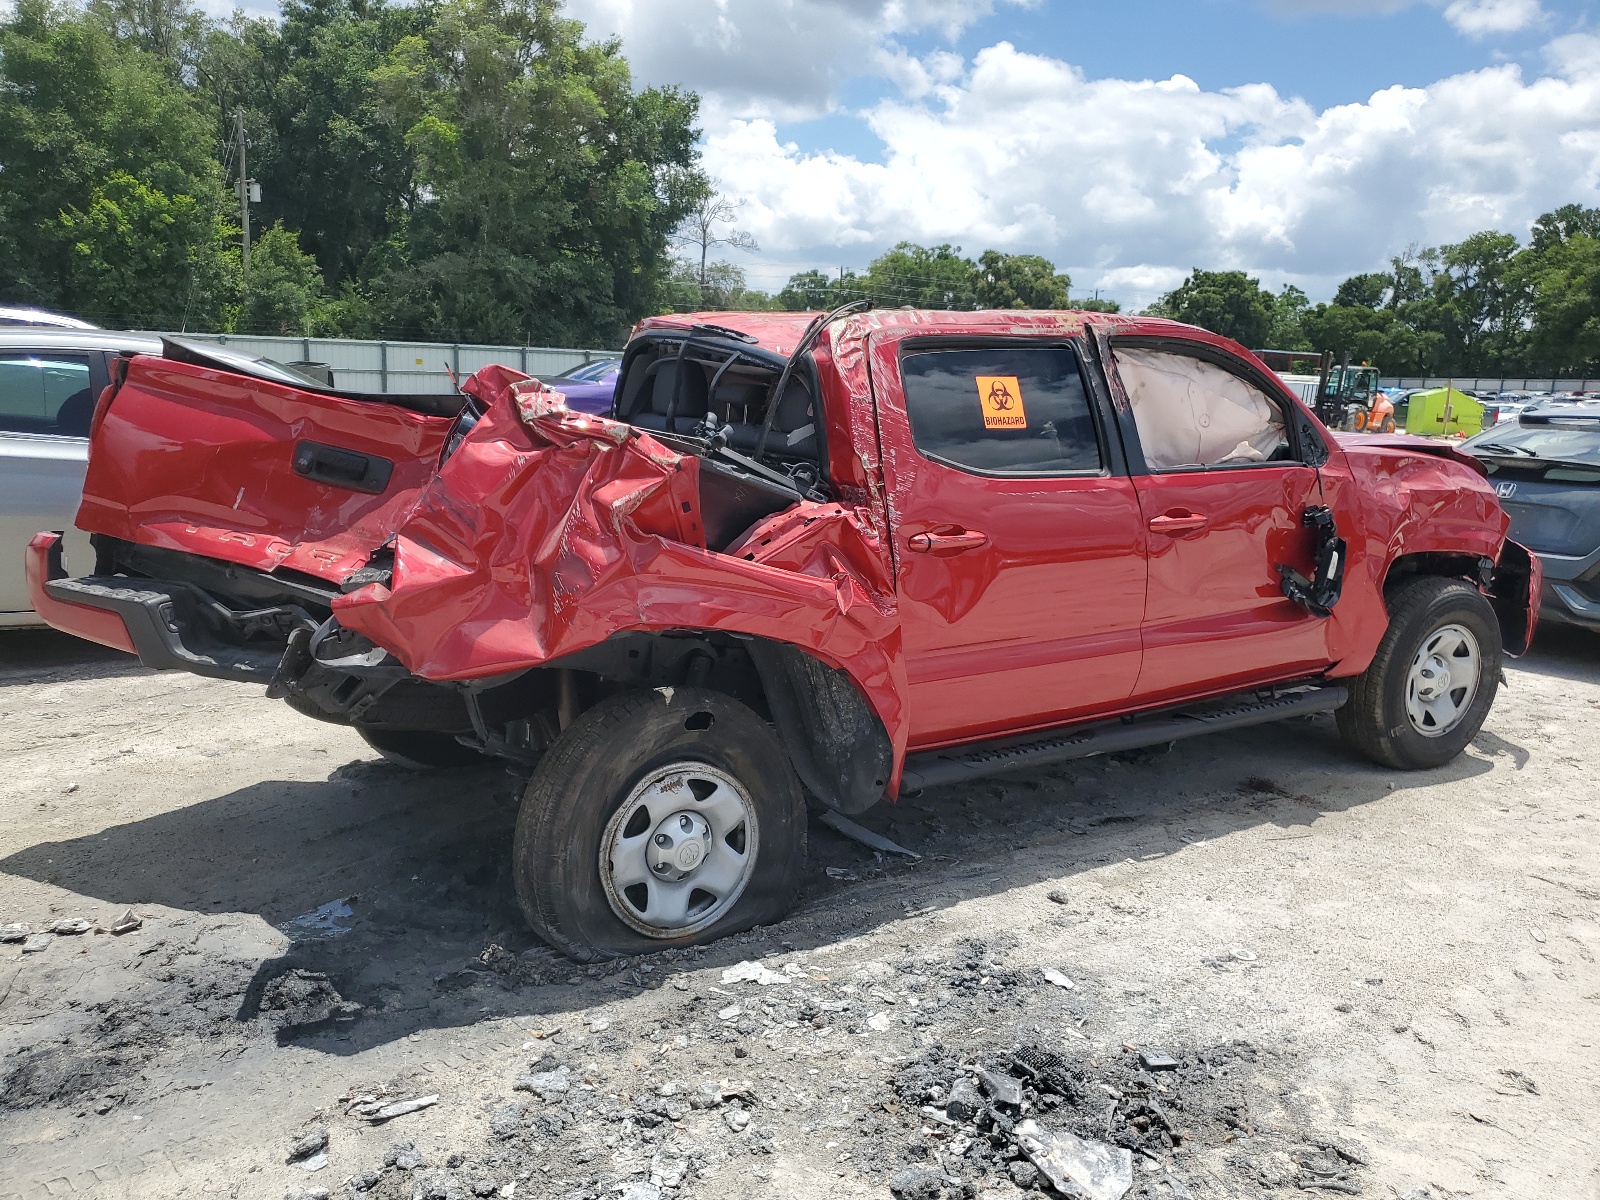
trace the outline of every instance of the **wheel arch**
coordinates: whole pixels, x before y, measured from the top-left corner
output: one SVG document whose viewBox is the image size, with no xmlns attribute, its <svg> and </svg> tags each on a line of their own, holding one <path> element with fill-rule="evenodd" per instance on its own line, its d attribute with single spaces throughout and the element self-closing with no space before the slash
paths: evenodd
<svg viewBox="0 0 1600 1200">
<path fill-rule="evenodd" d="M 1537 621 L 1538 584 L 1536 578 L 1538 571 L 1537 560 L 1517 542 L 1505 539 L 1497 562 L 1485 556 L 1451 551 L 1427 551 L 1399 555 L 1390 563 L 1383 582 L 1383 590 L 1386 600 L 1394 587 L 1410 578 L 1425 576 L 1460 579 L 1481 591 L 1494 609 L 1505 651 L 1513 656 L 1523 654 L 1531 643 Z"/>
<path fill-rule="evenodd" d="M 579 712 L 618 690 L 701 687 L 727 694 L 772 721 L 800 781 L 825 806 L 845 814 L 861 813 L 884 797 L 896 775 L 897 758 L 890 730 L 862 683 L 851 671 L 827 662 L 801 646 L 772 639 L 719 631 L 676 630 L 661 632 L 635 631 L 615 634 L 596 646 L 469 691 L 479 718 L 479 738 L 495 751 L 496 727 L 513 718 L 543 724 L 536 732 L 548 744 Z"/>
</svg>

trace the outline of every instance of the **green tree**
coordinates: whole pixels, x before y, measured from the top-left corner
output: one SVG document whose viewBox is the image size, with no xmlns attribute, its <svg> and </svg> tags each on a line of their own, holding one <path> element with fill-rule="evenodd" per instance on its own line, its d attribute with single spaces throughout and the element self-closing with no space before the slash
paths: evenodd
<svg viewBox="0 0 1600 1200">
<path fill-rule="evenodd" d="M 1382 306 L 1393 285 L 1392 275 L 1379 272 L 1355 275 L 1344 280 L 1337 290 L 1333 301 L 1334 305 L 1376 309 Z"/>
<path fill-rule="evenodd" d="M 1310 348 L 1304 327 L 1306 316 L 1310 309 L 1309 299 L 1304 291 L 1287 283 L 1273 299 L 1271 313 L 1271 321 L 1267 341 L 1271 344 L 1267 348 L 1286 350 L 1302 350 Z"/>
<path fill-rule="evenodd" d="M 1573 203 L 1565 205 L 1538 218 L 1532 227 L 1530 246 L 1536 252 L 1544 251 L 1573 237 L 1580 235 L 1600 239 L 1600 207 L 1590 208 Z"/>
<path fill-rule="evenodd" d="M 42 0 L 19 0 L 12 19 L 0 26 L 0 199 L 13 251 L 0 260 L 0 291 L 18 298 L 101 316 L 129 310 L 121 304 L 106 308 L 105 281 L 124 268 L 107 261 L 104 270 L 86 267 L 82 247 L 104 246 L 127 262 L 142 259 L 176 262 L 157 247 L 136 248 L 128 242 L 142 229 L 223 232 L 224 197 L 208 119 L 162 61 L 131 38 L 119 39 L 101 18 Z M 186 242 L 179 253 L 198 273 L 219 270 L 221 246 L 207 250 Z M 207 296 L 217 281 L 197 276 L 187 279 L 164 278 L 161 285 L 174 291 L 178 309 L 195 288 Z M 160 311 L 175 311 L 170 301 Z"/>
<path fill-rule="evenodd" d="M 114 328 L 219 329 L 227 305 L 238 292 L 238 256 L 224 247 L 234 230 L 221 225 L 192 195 L 169 196 L 122 172 L 116 172 L 92 192 L 85 209 L 69 208 L 58 217 L 61 232 L 70 242 L 67 295 L 73 310 L 93 315 L 97 322 Z"/>
<path fill-rule="evenodd" d="M 981 281 L 977 265 L 948 244 L 927 248 L 908 242 L 902 242 L 870 263 L 866 273 L 839 291 L 842 295 L 852 291 L 871 300 L 876 307 L 899 307 L 909 305 L 917 308 L 970 310 L 978 307 Z"/>
<path fill-rule="evenodd" d="M 324 296 L 324 279 L 315 258 L 301 251 L 298 236 L 278 222 L 266 230 L 253 245 L 248 276 L 244 280 L 242 309 L 235 321 L 237 331 L 282 336 L 307 336 L 338 326 Z"/>
<path fill-rule="evenodd" d="M 1069 307 L 1070 276 L 1056 271 L 1055 264 L 1040 256 L 1007 254 L 994 250 L 986 250 L 979 257 L 976 302 L 979 307 L 998 309 L 1063 309 Z"/>
<path fill-rule="evenodd" d="M 1195 269 L 1180 287 L 1162 297 L 1149 310 L 1151 315 L 1163 316 L 1207 329 L 1252 348 L 1262 348 L 1272 330 L 1275 303 L 1272 294 L 1261 287 L 1259 280 L 1239 271 L 1212 272 Z"/>
<path fill-rule="evenodd" d="M 1532 318 L 1528 349 L 1531 366 L 1550 372 L 1600 373 L 1600 237 L 1578 232 L 1546 245 L 1544 249 L 1526 252 L 1520 268 L 1531 293 Z"/>
<path fill-rule="evenodd" d="M 836 282 L 827 274 L 819 270 L 813 269 L 792 274 L 785 286 L 775 298 L 779 307 L 788 311 L 830 310 L 837 306 Z"/>
<path fill-rule="evenodd" d="M 363 267 L 381 323 L 429 337 L 579 344 L 616 341 L 637 317 L 659 306 L 668 275 L 667 238 L 707 187 L 694 164 L 695 97 L 670 88 L 635 91 L 617 42 L 584 43 L 581 24 L 560 17 L 554 0 L 449 0 L 439 8 L 424 43 L 405 39 L 384 67 L 384 106 L 403 121 L 421 113 L 403 134 L 415 162 L 415 190 L 393 235 Z"/>
</svg>

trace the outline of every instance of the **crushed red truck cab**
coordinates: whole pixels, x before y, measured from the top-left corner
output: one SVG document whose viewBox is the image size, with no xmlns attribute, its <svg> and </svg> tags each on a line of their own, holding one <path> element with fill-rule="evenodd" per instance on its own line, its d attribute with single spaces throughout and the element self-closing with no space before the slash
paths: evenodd
<svg viewBox="0 0 1600 1200">
<path fill-rule="evenodd" d="M 1525 650 L 1537 620 L 1538 561 L 1505 537 L 1508 521 L 1474 461 L 1440 442 L 1332 434 L 1248 351 L 1201 330 L 1154 319 L 1060 312 L 891 312 L 705 315 L 647 319 L 628 342 L 610 417 L 572 413 L 545 385 L 502 367 L 480 370 L 457 397 L 363 396 L 320 386 L 268 365 L 182 342 L 128 361 L 97 406 L 80 526 L 95 535 L 96 574 L 65 579 L 54 534 L 34 539 L 29 566 L 35 608 L 57 627 L 138 653 L 146 664 L 259 682 L 309 717 L 351 725 L 389 759 L 419 768 L 505 758 L 532 769 L 514 847 L 519 899 L 540 934 L 578 958 L 596 958 L 704 940 L 782 916 L 805 859 L 805 793 L 847 815 L 910 789 L 1330 710 L 1352 748 L 1396 769 L 1443 764 L 1481 728 L 1498 687 L 1502 654 Z"/>
</svg>

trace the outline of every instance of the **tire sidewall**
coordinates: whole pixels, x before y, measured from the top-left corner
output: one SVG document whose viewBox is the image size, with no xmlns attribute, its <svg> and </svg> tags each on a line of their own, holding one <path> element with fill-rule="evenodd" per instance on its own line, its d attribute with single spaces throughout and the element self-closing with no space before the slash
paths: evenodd
<svg viewBox="0 0 1600 1200">
<path fill-rule="evenodd" d="M 793 901 L 804 859 L 805 809 L 793 770 L 775 734 L 753 711 L 725 694 L 679 687 L 632 695 L 603 703 L 578 718 L 546 756 L 528 786 L 517 825 L 514 854 L 517 894 L 532 925 L 574 958 L 593 960 L 706 942 L 780 917 Z M 743 785 L 756 812 L 758 857 L 741 896 L 713 926 L 677 938 L 651 938 L 626 925 L 612 910 L 601 879 L 600 852 L 606 825 L 645 775 L 665 764 L 684 760 L 704 762 L 730 774 Z M 709 729 L 687 729 L 690 718 L 707 713 L 712 717 Z"/>
<path fill-rule="evenodd" d="M 1491 607 L 1476 590 L 1464 583 L 1457 582 L 1441 588 L 1425 606 L 1409 614 L 1402 627 L 1397 628 L 1389 675 L 1381 681 L 1382 737 L 1406 766 L 1423 768 L 1443 765 L 1458 756 L 1480 731 L 1496 698 L 1502 662 L 1502 643 L 1498 622 Z M 1478 642 L 1481 668 L 1477 689 L 1465 718 L 1448 732 L 1437 737 L 1423 736 L 1411 723 L 1406 704 L 1410 668 L 1423 644 L 1438 628 L 1455 623 L 1467 628 Z"/>
</svg>

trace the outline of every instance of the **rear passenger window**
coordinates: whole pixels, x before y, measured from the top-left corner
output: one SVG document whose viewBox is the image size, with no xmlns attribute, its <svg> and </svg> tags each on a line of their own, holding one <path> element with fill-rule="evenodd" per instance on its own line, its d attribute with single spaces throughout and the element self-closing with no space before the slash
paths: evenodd
<svg viewBox="0 0 1600 1200">
<path fill-rule="evenodd" d="M 1076 352 L 1069 347 L 1000 347 L 917 351 L 903 356 L 901 369 L 909 418 L 916 448 L 932 459 L 980 473 L 1003 475 L 1045 475 L 1102 470 L 1100 447 Z"/>
<path fill-rule="evenodd" d="M 41 352 L 37 355 L 17 354 L 0 355 L 0 431 L 86 437 L 94 403 L 87 357 Z"/>
</svg>

